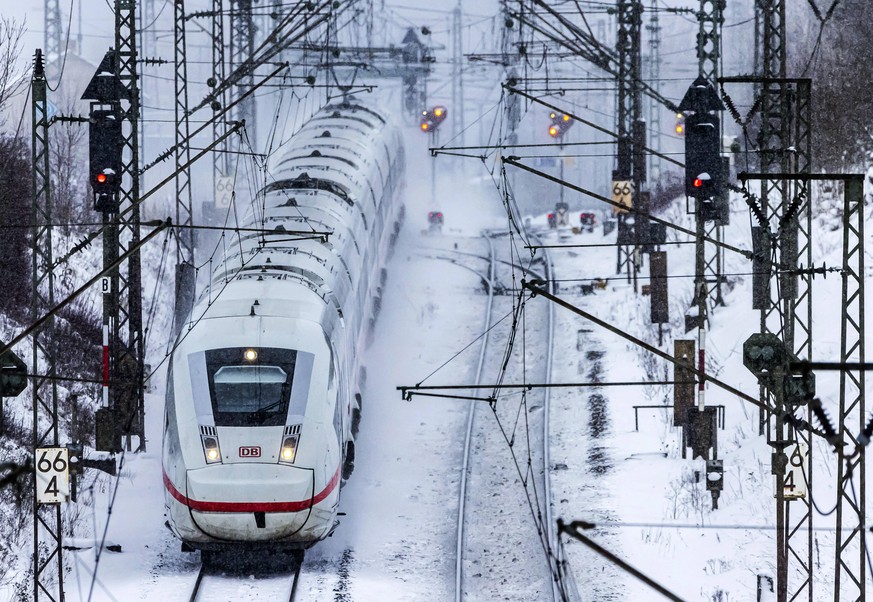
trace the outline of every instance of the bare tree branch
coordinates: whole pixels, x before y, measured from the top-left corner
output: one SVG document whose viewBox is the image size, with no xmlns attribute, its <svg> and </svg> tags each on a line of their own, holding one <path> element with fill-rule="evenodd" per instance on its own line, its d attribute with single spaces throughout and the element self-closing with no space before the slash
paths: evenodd
<svg viewBox="0 0 873 602">
<path fill-rule="evenodd" d="M 22 40 L 26 25 L 8 17 L 0 16 L 0 115 L 2 115 L 8 101 L 23 89 L 27 85 L 26 72 L 26 64 L 21 60 L 22 46 Z M 0 117 L 0 125 L 2 125 L 2 117 Z"/>
</svg>

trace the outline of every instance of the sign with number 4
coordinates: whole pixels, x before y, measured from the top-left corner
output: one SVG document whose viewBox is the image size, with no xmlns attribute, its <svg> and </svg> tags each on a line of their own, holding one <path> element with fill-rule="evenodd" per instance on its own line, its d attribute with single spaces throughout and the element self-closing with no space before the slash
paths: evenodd
<svg viewBox="0 0 873 602">
<path fill-rule="evenodd" d="M 54 503 L 59 503 L 67 501 L 70 492 L 69 475 L 69 465 L 68 450 L 64 448 L 37 448 L 35 456 L 36 462 L 36 478 L 37 502 L 41 504 Z"/>
<path fill-rule="evenodd" d="M 783 489 L 785 500 L 801 499 L 806 497 L 806 486 L 809 456 L 807 445 L 802 442 L 786 447 L 785 452 L 788 457 L 788 465 L 786 469 L 785 479 Z"/>
</svg>

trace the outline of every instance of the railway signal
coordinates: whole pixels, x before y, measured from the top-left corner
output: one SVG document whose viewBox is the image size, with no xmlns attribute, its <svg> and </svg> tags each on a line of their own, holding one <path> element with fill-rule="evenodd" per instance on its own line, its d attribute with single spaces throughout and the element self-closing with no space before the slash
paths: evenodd
<svg viewBox="0 0 873 602">
<path fill-rule="evenodd" d="M 16 397 L 27 388 L 27 366 L 16 354 L 9 350 L 0 356 L 0 398 L 7 397 Z M 1 341 L 0 345 L 4 345 Z"/>
<path fill-rule="evenodd" d="M 114 108 L 109 110 L 93 110 L 90 115 L 89 142 L 90 183 L 94 194 L 94 209 L 103 212 L 117 212 L 119 207 L 119 194 L 121 182 L 123 140 L 120 115 Z"/>
<path fill-rule="evenodd" d="M 685 117 L 684 113 L 678 112 L 680 113 L 676 113 L 676 122 L 674 130 L 676 134 L 680 136 L 684 136 L 685 132 Z"/>
<path fill-rule="evenodd" d="M 776 372 L 787 372 L 789 358 L 783 342 L 777 335 L 770 333 L 754 333 L 743 343 L 743 364 L 748 369 L 761 381 L 771 382 Z"/>
<path fill-rule="evenodd" d="M 445 119 L 447 115 L 447 110 L 445 106 L 437 105 L 428 110 L 422 111 L 422 115 L 420 123 L 421 130 L 427 133 L 434 132 Z"/>
<path fill-rule="evenodd" d="M 572 126 L 574 122 L 570 116 L 566 114 L 555 112 L 554 111 L 550 113 L 550 118 L 551 124 L 548 130 L 549 135 L 553 138 L 561 138 Z"/>
<path fill-rule="evenodd" d="M 720 121 L 717 115 L 695 114 L 688 117 L 686 121 L 685 140 L 685 172 L 686 194 L 699 200 L 709 199 L 720 196 L 723 185 L 722 164 L 720 153 L 721 140 L 720 135 Z"/>
<path fill-rule="evenodd" d="M 680 111 L 677 116 L 681 123 L 685 140 L 685 195 L 697 199 L 700 217 L 704 222 L 713 221 L 726 224 L 728 212 L 728 203 L 725 191 L 726 170 L 721 155 L 721 140 L 719 111 L 723 111 L 725 107 L 712 86 L 706 79 L 700 76 L 692 83 L 679 106 Z M 681 124 L 677 123 L 677 134 Z"/>
</svg>

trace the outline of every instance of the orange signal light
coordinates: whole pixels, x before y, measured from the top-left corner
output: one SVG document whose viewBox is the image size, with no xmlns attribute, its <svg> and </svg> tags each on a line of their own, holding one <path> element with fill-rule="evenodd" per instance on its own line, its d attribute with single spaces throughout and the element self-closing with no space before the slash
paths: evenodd
<svg viewBox="0 0 873 602">
<path fill-rule="evenodd" d="M 550 136 L 555 137 L 559 134 L 559 130 L 556 126 L 552 126 L 549 128 L 549 132 Z"/>
<path fill-rule="evenodd" d="M 681 124 L 677 124 L 675 128 L 676 133 L 679 134 L 683 134 L 684 132 L 684 126 Z"/>
<path fill-rule="evenodd" d="M 565 115 L 567 114 L 563 115 L 563 121 L 567 122 L 567 121 L 571 120 L 570 119 L 569 115 Z"/>
<path fill-rule="evenodd" d="M 107 181 L 107 177 L 105 173 L 101 173 L 97 174 L 96 179 L 97 183 L 103 184 Z"/>
<path fill-rule="evenodd" d="M 441 117 L 443 113 L 443 109 L 440 107 L 438 107 L 434 109 L 434 113 L 436 117 Z"/>
<path fill-rule="evenodd" d="M 427 122 L 423 122 L 422 124 L 421 122 L 421 130 L 426 132 L 427 131 L 429 130 L 429 125 Z"/>
</svg>

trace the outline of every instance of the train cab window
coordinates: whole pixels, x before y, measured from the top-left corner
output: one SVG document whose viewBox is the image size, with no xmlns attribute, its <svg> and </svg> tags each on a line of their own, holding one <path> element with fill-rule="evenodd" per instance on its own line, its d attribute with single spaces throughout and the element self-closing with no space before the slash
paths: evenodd
<svg viewBox="0 0 873 602">
<path fill-rule="evenodd" d="M 206 352 L 206 364 L 210 396 L 216 426 L 270 426 L 283 425 L 287 416 L 297 352 L 293 350 L 273 348 L 240 348 L 213 349 Z"/>
</svg>

